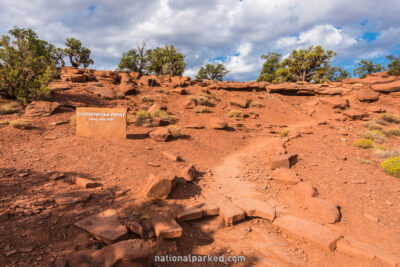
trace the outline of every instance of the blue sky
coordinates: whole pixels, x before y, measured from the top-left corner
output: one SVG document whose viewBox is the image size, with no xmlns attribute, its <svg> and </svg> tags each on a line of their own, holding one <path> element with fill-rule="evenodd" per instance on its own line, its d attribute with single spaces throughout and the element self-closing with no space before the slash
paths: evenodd
<svg viewBox="0 0 400 267">
<path fill-rule="evenodd" d="M 173 44 L 186 55 L 187 69 L 185 74 L 193 77 L 202 65 L 212 62 L 223 62 L 230 71 L 226 79 L 247 81 L 256 79 L 262 66 L 261 55 L 274 51 L 287 55 L 294 49 L 304 48 L 313 45 L 321 45 L 325 48 L 334 50 L 338 54 L 333 63 L 350 71 L 356 67 L 360 59 L 367 58 L 386 65 L 385 55 L 400 54 L 400 1 L 396 0 L 377 1 L 373 0 L 267 0 L 202 0 L 116 0 L 112 1 L 100 0 L 38 1 L 18 0 L 0 0 L 0 33 L 4 34 L 14 26 L 33 28 L 41 38 L 62 47 L 67 37 L 79 38 L 87 48 L 91 49 L 96 69 L 115 69 L 123 52 L 144 41 L 150 49 L 167 44 Z"/>
</svg>

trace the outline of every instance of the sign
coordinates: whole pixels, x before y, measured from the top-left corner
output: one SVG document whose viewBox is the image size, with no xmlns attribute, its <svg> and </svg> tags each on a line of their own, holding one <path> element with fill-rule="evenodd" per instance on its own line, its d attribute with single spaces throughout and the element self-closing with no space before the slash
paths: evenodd
<svg viewBox="0 0 400 267">
<path fill-rule="evenodd" d="M 106 137 L 115 138 L 126 138 L 127 117 L 126 119 L 127 109 L 101 108 L 79 107 L 76 110 L 76 136 L 85 136 L 89 137 L 94 136 Z"/>
</svg>

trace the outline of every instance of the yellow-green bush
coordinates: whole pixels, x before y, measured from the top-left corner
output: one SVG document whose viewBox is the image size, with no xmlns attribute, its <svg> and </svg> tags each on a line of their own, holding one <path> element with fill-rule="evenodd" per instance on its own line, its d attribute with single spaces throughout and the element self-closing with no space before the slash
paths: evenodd
<svg viewBox="0 0 400 267">
<path fill-rule="evenodd" d="M 369 139 L 376 142 L 376 143 L 381 144 L 385 142 L 386 140 L 385 135 L 382 131 L 378 130 L 369 130 L 364 132 L 360 135 L 365 139 Z"/>
<path fill-rule="evenodd" d="M 283 130 L 280 132 L 280 136 L 281 138 L 286 137 L 289 135 L 290 131 L 288 130 Z"/>
<path fill-rule="evenodd" d="M 386 172 L 395 177 L 400 178 L 400 156 L 396 156 L 398 157 L 391 157 L 389 158 L 381 164 L 382 169 Z"/>
<path fill-rule="evenodd" d="M 143 101 L 141 102 L 153 102 L 153 100 L 151 96 L 147 95 L 143 96 L 142 96 L 141 100 Z"/>
<path fill-rule="evenodd" d="M 353 145 L 357 147 L 363 148 L 365 149 L 372 148 L 373 146 L 373 141 L 370 139 L 361 139 L 354 141 Z"/>
<path fill-rule="evenodd" d="M 144 110 L 141 110 L 137 112 L 136 116 L 137 120 L 141 121 L 144 120 L 152 118 L 152 116 L 149 112 Z"/>
<path fill-rule="evenodd" d="M 243 111 L 239 110 L 231 110 L 230 112 L 229 110 L 228 116 L 232 118 L 237 118 L 235 119 L 243 118 L 245 117 L 245 113 Z"/>
<path fill-rule="evenodd" d="M 168 112 L 164 110 L 160 109 L 156 110 L 151 114 L 155 117 L 157 117 L 163 120 L 169 120 L 170 118 L 170 116 Z"/>
</svg>

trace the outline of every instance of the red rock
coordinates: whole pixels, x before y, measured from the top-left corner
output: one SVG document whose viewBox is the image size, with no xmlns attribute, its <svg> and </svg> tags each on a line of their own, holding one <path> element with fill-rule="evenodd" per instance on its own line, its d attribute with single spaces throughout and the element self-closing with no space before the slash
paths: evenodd
<svg viewBox="0 0 400 267">
<path fill-rule="evenodd" d="M 379 98 L 379 93 L 376 92 L 370 89 L 361 89 L 357 94 L 358 100 L 361 102 L 373 102 L 378 100 Z"/>
<path fill-rule="evenodd" d="M 164 216 L 154 216 L 156 217 L 152 219 L 152 223 L 156 237 L 163 238 L 171 239 L 172 238 L 178 238 L 182 236 L 183 229 L 182 229 L 176 221 L 172 218 Z"/>
<path fill-rule="evenodd" d="M 140 73 L 138 72 L 130 72 L 129 75 L 132 79 L 136 80 L 140 78 Z"/>
<path fill-rule="evenodd" d="M 130 221 L 126 223 L 126 226 L 129 230 L 138 235 L 142 238 L 144 237 L 143 227 L 137 222 L 135 221 Z"/>
<path fill-rule="evenodd" d="M 318 198 L 306 198 L 305 197 L 304 202 L 308 209 L 313 215 L 314 216 L 328 223 L 336 223 L 336 222 L 340 221 L 341 216 L 337 206 L 332 202 L 329 200 L 322 199 Z"/>
<path fill-rule="evenodd" d="M 221 196 L 215 193 L 211 193 L 207 198 L 208 201 L 216 204 L 219 208 L 219 213 L 220 215 L 223 219 L 226 226 L 229 226 L 244 219 L 245 219 L 245 212 L 240 208 L 231 202 L 230 200 L 223 196 Z"/>
<path fill-rule="evenodd" d="M 178 221 L 186 221 L 195 220 L 200 218 L 203 216 L 203 212 L 200 208 L 196 207 L 187 207 L 182 210 L 182 211 L 178 213 L 177 218 Z"/>
<path fill-rule="evenodd" d="M 314 95 L 315 93 L 315 89 L 319 88 L 319 86 L 312 85 L 307 83 L 308 84 L 304 84 L 286 83 L 282 83 L 280 84 L 273 84 L 267 85 L 267 90 L 271 93 L 275 93 L 293 95 Z"/>
<path fill-rule="evenodd" d="M 278 226 L 282 231 L 286 232 L 290 235 L 295 236 L 308 242 L 310 242 L 323 248 L 331 251 L 335 249 L 337 241 L 342 238 L 339 234 L 334 232 L 328 228 L 320 224 L 303 219 L 295 217 L 291 215 L 285 215 L 274 220 L 274 225 Z"/>
<path fill-rule="evenodd" d="M 147 110 L 147 111 L 152 114 L 156 111 L 159 110 L 165 110 L 166 112 L 167 108 L 166 106 L 160 106 L 159 104 L 155 103 Z"/>
<path fill-rule="evenodd" d="M 293 188 L 296 192 L 299 195 L 303 197 L 316 197 L 318 194 L 316 189 L 311 183 L 307 181 L 303 181 L 295 185 Z"/>
<path fill-rule="evenodd" d="M 139 84 L 145 86 L 153 87 L 158 86 L 160 86 L 160 81 L 156 75 L 153 75 L 149 76 L 142 76 L 139 81 Z"/>
<path fill-rule="evenodd" d="M 88 192 L 80 191 L 76 191 L 74 192 L 69 192 L 61 194 L 54 196 L 55 202 L 60 205 L 74 204 L 75 203 L 79 202 L 83 202 L 87 201 L 90 196 L 90 193 Z"/>
<path fill-rule="evenodd" d="M 230 105 L 232 106 L 236 106 L 242 108 L 247 108 L 248 106 L 247 100 L 244 98 L 235 98 L 230 100 Z"/>
<path fill-rule="evenodd" d="M 360 120 L 365 118 L 369 116 L 368 114 L 361 111 L 355 110 L 349 110 L 342 113 L 347 117 L 351 118 L 353 120 Z"/>
<path fill-rule="evenodd" d="M 51 91 L 57 91 L 68 90 L 72 88 L 71 84 L 67 82 L 54 82 L 56 83 L 52 83 L 48 85 L 48 89 Z"/>
<path fill-rule="evenodd" d="M 72 177 L 72 182 L 83 188 L 94 188 L 102 186 L 102 184 L 85 178 L 79 177 Z"/>
<path fill-rule="evenodd" d="M 115 91 L 112 88 L 108 87 L 98 87 L 94 86 L 92 87 L 86 87 L 85 90 L 86 91 L 95 95 L 102 97 L 106 99 L 115 99 L 116 95 Z"/>
<path fill-rule="evenodd" d="M 286 154 L 282 155 L 275 155 L 271 156 L 270 161 L 270 166 L 272 170 L 279 168 L 289 168 L 294 165 L 297 161 L 298 155 L 296 154 Z"/>
<path fill-rule="evenodd" d="M 318 94 L 325 95 L 341 95 L 343 92 L 343 90 L 339 88 L 324 88 L 322 89 L 317 91 Z"/>
<path fill-rule="evenodd" d="M 278 168 L 273 171 L 271 175 L 273 180 L 274 181 L 278 183 L 289 185 L 294 185 L 300 182 L 300 180 L 299 178 L 294 171 L 291 170 L 286 167 L 281 167 L 283 168 Z"/>
<path fill-rule="evenodd" d="M 68 261 L 68 266 L 71 267 L 93 267 L 93 253 L 97 251 L 95 250 L 84 250 L 80 251 L 74 252 L 69 256 Z"/>
<path fill-rule="evenodd" d="M 131 95 L 136 93 L 136 85 L 132 80 L 131 76 L 127 73 L 120 73 L 120 85 L 118 89 L 119 93 L 123 95 Z"/>
<path fill-rule="evenodd" d="M 42 101 L 33 101 L 29 104 L 28 104 L 25 110 L 25 116 L 32 117 L 48 116 L 57 113 L 62 107 L 58 102 Z"/>
<path fill-rule="evenodd" d="M 178 156 L 172 153 L 167 151 L 163 151 L 162 154 L 165 157 L 173 161 L 181 161 L 181 158 Z"/>
<path fill-rule="evenodd" d="M 193 181 L 195 178 L 197 174 L 197 171 L 194 165 L 190 165 L 190 166 L 185 167 L 181 172 L 178 177 L 182 178 L 189 182 Z"/>
<path fill-rule="evenodd" d="M 160 127 L 162 128 L 157 128 L 157 129 L 149 133 L 150 138 L 158 142 L 163 142 L 167 141 L 167 140 L 170 136 L 168 129 L 164 127 Z"/>
<path fill-rule="evenodd" d="M 334 109 L 337 108 L 341 109 L 345 109 L 349 107 L 349 102 L 347 99 L 337 96 L 335 97 L 331 97 L 323 99 L 321 102 L 328 105 Z"/>
<path fill-rule="evenodd" d="M 190 100 L 187 100 L 183 102 L 183 107 L 186 109 L 193 109 L 196 105 L 196 103 L 195 102 Z"/>
<path fill-rule="evenodd" d="M 122 225 L 119 221 L 116 211 L 112 209 L 107 210 L 79 221 L 74 224 L 77 227 L 82 229 L 86 231 L 92 235 L 97 239 L 107 244 L 111 244 L 117 241 L 123 239 L 127 235 L 127 231 L 126 227 Z"/>
<path fill-rule="evenodd" d="M 246 215 L 249 217 L 258 217 L 266 219 L 272 222 L 275 218 L 275 209 L 268 204 L 263 201 L 257 199 L 249 198 L 240 198 L 242 199 L 237 199 L 233 201 L 234 204 L 245 211 Z"/>
<path fill-rule="evenodd" d="M 210 128 L 215 129 L 223 129 L 227 128 L 228 125 L 226 121 L 220 118 L 212 117 L 214 118 L 210 118 L 209 122 Z"/>
<path fill-rule="evenodd" d="M 172 175 L 168 173 L 162 173 L 156 176 L 152 174 L 150 174 L 147 182 L 147 186 L 142 190 L 147 198 L 158 199 L 166 199 L 172 190 L 175 186 L 176 182 L 175 180 L 175 176 Z"/>
<path fill-rule="evenodd" d="M 217 205 L 209 203 L 207 203 L 203 205 L 202 204 L 201 209 L 203 213 L 203 216 L 212 216 L 219 215 L 219 207 Z"/>
<path fill-rule="evenodd" d="M 372 89 L 377 92 L 384 93 L 389 93 L 396 92 L 400 91 L 400 80 L 399 80 L 388 83 L 376 84 L 371 86 Z"/>
</svg>

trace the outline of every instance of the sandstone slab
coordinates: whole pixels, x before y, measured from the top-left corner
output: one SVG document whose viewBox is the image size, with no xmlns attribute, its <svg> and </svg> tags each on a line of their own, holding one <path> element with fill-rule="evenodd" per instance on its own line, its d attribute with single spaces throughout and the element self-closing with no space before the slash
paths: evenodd
<svg viewBox="0 0 400 267">
<path fill-rule="evenodd" d="M 303 181 L 295 185 L 293 188 L 299 196 L 306 197 L 316 197 L 318 194 L 316 189 L 311 183 L 307 181 Z"/>
<path fill-rule="evenodd" d="M 83 188 L 94 188 L 102 186 L 102 184 L 95 181 L 90 180 L 85 178 L 79 177 L 72 177 L 72 182 Z"/>
<path fill-rule="evenodd" d="M 328 223 L 335 223 L 341 220 L 341 215 L 337 206 L 332 201 L 324 199 L 316 198 L 306 198 L 305 197 L 304 202 L 308 209 L 313 215 L 314 216 Z"/>
<path fill-rule="evenodd" d="M 153 226 L 156 237 L 169 239 L 178 238 L 182 236 L 183 230 L 181 226 L 172 218 L 164 216 L 154 216 L 156 217 L 152 219 L 152 226 Z"/>
<path fill-rule="evenodd" d="M 127 109 L 100 108 L 96 108 L 80 107 L 76 109 L 76 135 L 80 136 L 93 137 L 122 138 L 122 139 L 126 138 L 126 132 L 127 122 L 126 117 Z"/>
<path fill-rule="evenodd" d="M 196 207 L 187 207 L 185 208 L 177 214 L 177 220 L 180 221 L 187 221 L 199 219 L 203 216 L 203 212 L 200 208 Z"/>
<path fill-rule="evenodd" d="M 219 130 L 227 128 L 228 124 L 227 123 L 224 119 L 213 117 L 214 118 L 210 118 L 209 123 L 210 128 L 215 129 L 219 129 Z"/>
<path fill-rule="evenodd" d="M 164 127 L 161 127 L 149 133 L 150 138 L 158 142 L 163 142 L 167 141 L 167 140 L 170 136 L 168 129 Z"/>
<path fill-rule="evenodd" d="M 118 217 L 116 211 L 112 209 L 109 209 L 102 212 L 84 219 L 75 223 L 74 225 L 86 231 L 102 242 L 109 245 L 123 238 L 127 235 L 127 231 L 126 227 L 121 224 Z"/>
<path fill-rule="evenodd" d="M 296 154 L 291 154 L 293 155 L 287 154 L 283 154 L 285 155 L 275 155 L 271 156 L 270 161 L 270 166 L 272 170 L 279 168 L 289 168 L 294 165 L 297 161 L 298 155 Z"/>
<path fill-rule="evenodd" d="M 34 101 L 27 105 L 27 106 L 25 110 L 25 116 L 30 117 L 35 117 L 48 116 L 57 113 L 58 109 L 59 111 L 62 106 L 57 102 L 43 101 Z"/>
<path fill-rule="evenodd" d="M 394 81 L 389 83 L 373 84 L 371 88 L 375 91 L 382 93 L 389 93 L 396 92 L 400 91 L 400 81 L 398 80 L 396 81 Z"/>
<path fill-rule="evenodd" d="M 171 152 L 167 151 L 163 151 L 162 154 L 165 157 L 173 161 L 180 161 L 181 159 L 178 155 L 174 154 Z"/>
<path fill-rule="evenodd" d="M 193 181 L 195 178 L 197 174 L 197 171 L 194 165 L 190 165 L 186 167 L 180 172 L 180 173 L 178 177 L 182 178 L 189 182 Z"/>
<path fill-rule="evenodd" d="M 69 192 L 61 194 L 56 195 L 54 198 L 56 203 L 60 205 L 74 204 L 75 203 L 80 202 L 84 202 L 88 200 L 90 196 L 90 193 L 88 192 L 80 191 L 77 191 L 73 192 Z"/>
<path fill-rule="evenodd" d="M 257 199 L 249 198 L 240 198 L 242 199 L 237 199 L 233 201 L 234 204 L 240 208 L 245 211 L 246 215 L 249 217 L 258 217 L 266 219 L 272 222 L 275 218 L 275 209 L 268 204 L 263 201 Z"/>
<path fill-rule="evenodd" d="M 314 244 L 320 247 L 331 251 L 335 249 L 337 241 L 342 238 L 339 234 L 334 232 L 328 228 L 320 224 L 303 219 L 295 217 L 291 215 L 285 215 L 274 220 L 274 225 L 278 226 L 281 230 L 289 234 L 306 241 Z"/>
<path fill-rule="evenodd" d="M 211 203 L 207 203 L 203 205 L 202 204 L 201 209 L 203 213 L 203 216 L 212 216 L 219 215 L 219 207 L 216 205 Z"/>
<path fill-rule="evenodd" d="M 367 113 L 357 110 L 349 110 L 342 113 L 347 117 L 348 117 L 353 120 L 361 120 L 368 117 L 369 115 Z"/>
<path fill-rule="evenodd" d="M 152 199 L 166 199 L 172 190 L 175 186 L 176 182 L 176 179 L 174 175 L 167 173 L 163 173 L 156 175 L 150 174 L 147 182 L 147 186 L 143 189 L 143 191 L 146 197 Z"/>
<path fill-rule="evenodd" d="M 357 93 L 357 97 L 360 102 L 374 102 L 378 100 L 379 98 L 379 93 L 376 92 L 370 89 L 362 89 Z"/>
<path fill-rule="evenodd" d="M 349 107 L 349 102 L 347 99 L 337 96 L 335 97 L 330 97 L 322 100 L 322 103 L 326 104 L 333 108 L 334 109 L 336 108 L 341 109 L 345 109 Z"/>
<path fill-rule="evenodd" d="M 298 176 L 297 176 L 295 172 L 285 167 L 281 167 L 274 170 L 271 175 L 273 180 L 274 181 L 281 184 L 292 185 L 294 185 L 300 182 L 300 180 Z"/>
</svg>

